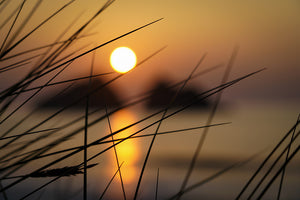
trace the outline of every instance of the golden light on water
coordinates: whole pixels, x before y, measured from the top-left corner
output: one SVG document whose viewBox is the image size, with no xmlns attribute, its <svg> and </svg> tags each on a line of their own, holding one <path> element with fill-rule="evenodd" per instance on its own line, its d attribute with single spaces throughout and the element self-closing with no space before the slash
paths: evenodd
<svg viewBox="0 0 300 200">
<path fill-rule="evenodd" d="M 134 52 L 134 51 L 127 47 L 117 47 L 111 54 L 110 59 L 110 63 L 113 69 L 118 72 L 121 73 L 125 73 L 129 71 L 135 67 L 137 60 L 136 56 Z"/>
<path fill-rule="evenodd" d="M 139 158 L 139 152 L 138 147 L 134 140 L 133 139 L 129 139 L 117 145 L 116 148 L 119 161 L 120 165 L 123 161 L 124 162 L 121 168 L 122 177 L 125 184 L 129 184 L 133 182 L 138 176 L 138 171 L 136 170 L 136 166 L 135 166 Z M 122 110 L 114 114 L 111 118 L 111 122 L 112 130 L 115 131 L 123 128 L 135 122 L 136 121 L 135 117 L 133 113 L 127 110 Z M 131 128 L 123 131 L 114 136 L 114 139 L 123 138 L 133 134 L 136 130 L 135 126 Z M 113 162 L 116 163 L 116 159 L 113 151 L 112 150 L 113 155 L 111 157 Z M 117 165 L 116 168 L 112 169 L 113 170 L 111 173 L 115 172 L 117 168 Z"/>
</svg>

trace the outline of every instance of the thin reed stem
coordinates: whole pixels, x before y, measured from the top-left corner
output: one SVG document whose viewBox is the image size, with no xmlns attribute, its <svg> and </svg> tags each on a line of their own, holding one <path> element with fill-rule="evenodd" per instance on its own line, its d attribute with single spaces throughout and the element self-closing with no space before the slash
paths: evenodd
<svg viewBox="0 0 300 200">
<path fill-rule="evenodd" d="M 266 192 L 269 188 L 275 181 L 277 177 L 281 174 L 283 169 L 286 168 L 287 165 L 293 158 L 298 152 L 300 148 L 300 146 L 298 146 L 294 151 L 284 163 L 281 167 L 272 178 L 268 183 L 261 193 L 260 194 L 257 199 L 261 199 L 265 194 Z"/>
<path fill-rule="evenodd" d="M 83 146 L 76 146 L 78 147 L 67 148 L 59 151 L 51 152 L 53 153 L 45 154 L 41 155 L 29 160 L 25 160 L 21 162 L 20 161 L 15 163 L 15 164 L 8 166 L 10 167 L 21 164 L 29 162 L 35 160 L 55 155 L 62 153 L 83 148 Z M 158 132 L 157 135 L 162 135 L 175 133 L 184 132 L 188 131 L 195 130 L 207 127 L 208 126 L 201 126 L 197 127 L 194 127 L 182 129 L 172 130 L 170 131 Z M 120 141 L 126 139 L 124 138 L 118 138 L 118 139 L 103 141 L 90 145 L 93 146 L 111 143 Z M 17 156 L 12 157 L 6 160 L 1 161 L 0 163 L 6 162 L 16 158 L 19 157 L 35 152 L 36 152 L 43 149 L 44 148 L 40 148 L 35 150 L 21 154 Z M 152 134 L 140 135 L 133 136 L 127 139 L 133 139 L 146 137 L 153 136 L 155 133 Z M 230 122 L 226 122 L 228 123 L 211 124 L 210 127 L 219 126 L 230 124 Z M 45 131 L 51 131 L 51 129 L 47 130 L 40 130 L 42 131 L 32 132 L 35 133 L 39 133 Z M 53 130 L 58 130 L 61 128 L 55 128 Z M 5 169 L 1 167 L 0 171 Z"/>
<path fill-rule="evenodd" d="M 143 175 L 147 163 L 155 140 L 160 127 L 163 120 L 160 120 L 157 127 L 154 135 L 151 142 L 146 155 L 145 159 L 138 182 L 135 193 L 134 200 L 136 200 Z M 169 103 L 170 104 L 166 107 L 162 116 L 161 119 L 165 118 L 166 115 L 168 110 L 172 105 L 176 99 L 179 93 L 183 90 L 187 83 L 191 78 L 197 69 L 203 61 L 206 56 L 206 52 L 201 58 L 188 77 L 181 87 L 176 91 L 175 95 L 174 95 Z"/>
<path fill-rule="evenodd" d="M 240 199 L 242 195 L 246 190 L 249 186 L 250 184 L 258 174 L 267 162 L 275 152 L 281 145 L 285 140 L 293 131 L 298 125 L 300 122 L 300 121 L 297 121 L 294 125 L 283 137 L 263 161 L 255 172 L 247 182 L 235 199 Z"/>
<path fill-rule="evenodd" d="M 290 146 L 300 134 L 300 130 L 296 135 L 295 138 L 293 138 L 290 142 L 282 151 L 278 157 L 277 155 L 277 157 L 273 163 L 269 168 L 265 174 L 261 179 L 256 185 L 252 192 L 250 194 L 247 199 L 250 200 L 258 189 L 263 182 L 271 172 L 275 166 L 284 154 L 286 152 L 288 152 L 288 150 L 290 147 Z"/>
<path fill-rule="evenodd" d="M 104 190 L 99 198 L 99 200 L 102 200 L 106 192 L 110 186 L 116 175 L 120 172 L 120 168 L 121 168 L 124 162 L 124 160 L 120 165 L 119 167 L 118 165 L 118 168 L 110 180 L 106 186 Z"/>
<path fill-rule="evenodd" d="M 285 173 L 285 169 L 286 171 L 285 166 L 282 171 L 280 182 L 277 196 L 277 200 L 279 200 L 281 195 L 282 187 Z M 286 157 L 285 161 L 287 162 L 290 152 L 291 145 L 293 140 L 294 140 L 296 129 L 296 127 L 293 131 L 290 142 L 288 148 L 286 155 Z M 297 120 L 298 121 L 300 121 L 300 115 L 299 113 Z"/>
<path fill-rule="evenodd" d="M 183 194 L 182 192 L 185 188 L 191 175 L 195 165 L 196 161 L 197 160 L 205 140 L 208 133 L 209 127 L 208 127 L 203 130 L 203 134 L 201 134 L 201 137 L 195 151 L 190 164 L 186 175 L 184 179 L 180 189 L 179 194 Z M 228 81 L 227 80 L 229 76 L 231 70 L 235 59 L 237 54 L 238 48 L 236 47 L 233 52 L 229 61 L 222 79 L 221 84 L 223 84 Z M 220 91 L 217 95 L 211 112 L 206 123 L 206 125 L 210 125 L 211 124 L 217 110 L 218 106 L 220 102 L 223 91 Z M 177 199 L 179 200 L 181 197 L 181 195 L 179 195 Z"/>
<path fill-rule="evenodd" d="M 2 58 L 5 54 L 3 53 L 4 47 L 8 38 L 9 37 L 12 30 L 21 12 L 26 1 L 27 0 L 23 0 L 23 2 L 21 4 L 20 9 L 19 7 L 18 12 L 16 16 L 17 17 L 15 17 L 13 22 L 12 25 L 11 25 L 9 30 L 5 37 L 4 41 L 3 41 L 1 46 L 0 49 L 0 58 Z"/>
<path fill-rule="evenodd" d="M 105 103 L 105 109 L 108 123 L 111 136 L 112 140 L 114 153 L 118 169 L 119 169 L 118 172 L 119 172 L 120 180 L 122 191 L 123 196 L 124 200 L 126 200 L 126 195 L 123 179 L 122 174 L 120 168 L 119 160 L 117 150 L 115 145 L 113 133 L 111 124 L 110 119 L 108 113 L 107 103 L 106 105 Z"/>
<path fill-rule="evenodd" d="M 246 164 L 252 160 L 260 154 L 262 152 L 260 152 L 243 161 L 237 162 L 233 164 L 228 166 L 212 175 L 206 178 L 199 182 L 193 184 L 187 187 L 182 191 L 181 191 L 169 198 L 168 199 L 168 200 L 172 200 L 178 198 L 178 196 L 182 196 L 182 195 L 202 186 L 207 183 L 213 180 L 214 180 L 225 173 L 237 167 L 238 167 L 242 166 Z"/>
<path fill-rule="evenodd" d="M 15 48 L 23 41 L 28 37 L 42 26 L 52 18 L 59 13 L 64 9 L 69 6 L 69 5 L 75 1 L 76 0 L 71 0 L 57 11 L 50 16 L 37 26 L 22 38 L 19 40 L 17 42 L 7 49 L 5 49 L 5 51 L 1 53 L 0 58 L 4 57 L 7 54 Z M 19 15 L 19 12 L 20 12 L 26 0 L 22 1 L 24 2 L 21 6 L 20 10 L 18 13 Z M 3 42 L 2 47 L 4 44 Z"/>
<path fill-rule="evenodd" d="M 155 196 L 155 200 L 159 199 L 158 198 L 158 194 L 159 182 L 159 167 L 157 171 L 156 183 Z"/>
</svg>

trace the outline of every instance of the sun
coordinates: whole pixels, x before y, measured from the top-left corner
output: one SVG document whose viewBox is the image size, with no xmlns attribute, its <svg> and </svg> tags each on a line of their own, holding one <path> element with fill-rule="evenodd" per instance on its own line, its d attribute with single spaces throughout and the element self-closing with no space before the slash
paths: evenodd
<svg viewBox="0 0 300 200">
<path fill-rule="evenodd" d="M 117 47 L 111 54 L 110 59 L 110 63 L 113 69 L 118 72 L 121 73 L 125 73 L 129 71 L 135 67 L 136 65 L 137 59 L 135 54 L 134 51 L 127 47 Z"/>
</svg>

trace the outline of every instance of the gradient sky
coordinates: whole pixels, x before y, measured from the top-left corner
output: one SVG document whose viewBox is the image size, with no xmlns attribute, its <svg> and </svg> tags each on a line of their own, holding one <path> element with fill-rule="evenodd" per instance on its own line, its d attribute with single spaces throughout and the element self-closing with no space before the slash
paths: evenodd
<svg viewBox="0 0 300 200">
<path fill-rule="evenodd" d="M 86 50 L 93 47 L 147 23 L 163 17 L 163 20 L 146 28 L 97 50 L 96 55 L 96 66 L 95 73 L 111 71 L 109 64 L 109 56 L 111 51 L 118 46 L 128 46 L 135 51 L 139 60 L 141 60 L 167 44 L 167 48 L 138 68 L 123 77 L 120 81 L 115 83 L 117 89 L 125 95 L 134 95 L 150 88 L 154 80 L 161 77 L 167 80 L 174 81 L 187 78 L 187 77 L 202 55 L 207 52 L 207 57 L 199 70 L 218 64 L 226 64 L 235 46 L 239 46 L 239 51 L 230 79 L 236 78 L 247 73 L 266 67 L 267 70 L 226 91 L 228 99 L 269 100 L 300 100 L 300 60 L 299 56 L 300 42 L 300 0 L 292 0 L 255 1 L 249 0 L 240 1 L 236 0 L 227 1 L 219 0 L 189 0 L 185 1 L 173 0 L 117 0 L 94 22 L 87 29 L 86 33 L 96 33 L 91 36 L 78 42 L 73 48 L 78 48 L 86 44 L 91 44 Z M 78 28 L 88 17 L 93 15 L 105 2 L 97 0 L 78 0 L 38 31 L 24 43 L 20 50 L 30 47 L 48 44 L 54 41 L 57 37 L 73 20 L 78 19 L 73 28 Z M 52 0 L 43 2 L 28 25 L 22 33 L 26 33 L 36 24 L 68 1 Z M 88 74 L 92 55 L 88 55 L 75 62 L 70 70 L 65 72 L 65 76 L 74 77 Z M 219 83 L 225 68 L 221 68 L 190 83 L 195 87 L 203 86 L 209 88 Z M 16 0 L 14 4 L 8 6 L 6 16 L 20 1 Z M 36 1 L 28 0 L 26 5 L 29 9 Z M 66 36 L 70 35 L 74 29 L 70 29 Z"/>
</svg>

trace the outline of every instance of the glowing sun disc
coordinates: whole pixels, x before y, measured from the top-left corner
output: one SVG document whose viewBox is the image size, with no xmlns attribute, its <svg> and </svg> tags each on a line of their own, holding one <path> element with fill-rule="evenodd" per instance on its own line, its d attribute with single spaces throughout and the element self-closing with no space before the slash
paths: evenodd
<svg viewBox="0 0 300 200">
<path fill-rule="evenodd" d="M 134 51 L 127 47 L 117 47 L 111 54 L 110 59 L 110 63 L 113 69 L 118 72 L 121 73 L 125 73 L 129 71 L 135 67 L 137 60 Z"/>
</svg>

